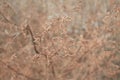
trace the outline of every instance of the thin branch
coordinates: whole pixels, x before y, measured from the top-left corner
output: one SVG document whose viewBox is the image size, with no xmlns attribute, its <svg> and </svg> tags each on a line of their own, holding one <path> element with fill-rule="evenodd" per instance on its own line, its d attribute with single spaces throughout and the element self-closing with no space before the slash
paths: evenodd
<svg viewBox="0 0 120 80">
<path fill-rule="evenodd" d="M 55 67 L 54 66 L 52 61 L 50 61 L 52 70 L 52 73 L 55 79 L 56 79 Z"/>
<path fill-rule="evenodd" d="M 37 55 L 38 53 L 39 55 L 39 52 L 36 47 L 35 39 L 32 31 L 29 25 L 27 25 L 26 29 L 28 30 L 30 34 L 32 39 L 32 43 L 34 47 L 34 49 Z"/>
<path fill-rule="evenodd" d="M 1 11 L 0 10 L 0 14 L 5 20 L 6 21 L 9 23 L 11 23 L 11 21 L 10 21 L 5 17 Z"/>
</svg>

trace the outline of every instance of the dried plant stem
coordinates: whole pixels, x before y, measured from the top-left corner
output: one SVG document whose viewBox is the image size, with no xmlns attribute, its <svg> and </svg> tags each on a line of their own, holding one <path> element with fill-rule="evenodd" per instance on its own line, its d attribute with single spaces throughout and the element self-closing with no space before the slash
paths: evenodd
<svg viewBox="0 0 120 80">
<path fill-rule="evenodd" d="M 11 23 L 11 21 L 7 19 L 1 11 L 0 10 L 0 15 L 2 15 L 2 16 L 5 20 L 6 21 L 9 23 Z"/>
<path fill-rule="evenodd" d="M 50 64 L 52 69 L 52 73 L 53 75 L 55 80 L 56 80 L 56 77 L 55 68 L 52 61 L 50 63 L 52 64 Z"/>
<path fill-rule="evenodd" d="M 49 71 L 49 67 L 48 69 L 49 65 L 49 60 L 47 55 L 44 55 L 46 59 L 46 80 L 49 80 L 49 72 L 48 74 Z"/>
<path fill-rule="evenodd" d="M 37 55 L 38 53 L 39 55 L 39 52 L 36 47 L 35 39 L 32 31 L 29 25 L 27 25 L 26 29 L 28 30 L 31 36 L 33 47 L 34 45 L 34 49 Z"/>
</svg>

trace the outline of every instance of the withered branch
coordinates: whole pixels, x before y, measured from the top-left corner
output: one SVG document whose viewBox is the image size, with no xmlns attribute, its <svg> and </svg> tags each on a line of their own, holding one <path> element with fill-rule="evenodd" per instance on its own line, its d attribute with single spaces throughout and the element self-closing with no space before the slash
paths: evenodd
<svg viewBox="0 0 120 80">
<path fill-rule="evenodd" d="M 35 39 L 32 31 L 29 25 L 27 25 L 26 29 L 28 30 L 31 36 L 33 47 L 34 45 L 34 49 L 37 55 L 38 53 L 39 55 L 39 52 L 36 47 Z"/>
</svg>

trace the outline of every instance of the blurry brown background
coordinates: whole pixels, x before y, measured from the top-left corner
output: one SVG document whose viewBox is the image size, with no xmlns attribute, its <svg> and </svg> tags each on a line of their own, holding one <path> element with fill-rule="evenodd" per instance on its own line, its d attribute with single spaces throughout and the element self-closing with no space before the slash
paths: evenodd
<svg viewBox="0 0 120 80">
<path fill-rule="evenodd" d="M 120 0 L 0 0 L 0 80 L 120 80 L 120 22 Z"/>
</svg>

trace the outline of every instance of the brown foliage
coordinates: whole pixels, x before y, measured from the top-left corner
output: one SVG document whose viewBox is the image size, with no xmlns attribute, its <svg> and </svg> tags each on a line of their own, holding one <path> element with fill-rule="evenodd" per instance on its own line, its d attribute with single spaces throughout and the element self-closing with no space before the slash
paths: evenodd
<svg viewBox="0 0 120 80">
<path fill-rule="evenodd" d="M 44 11 L 31 13 L 32 15 L 33 16 L 24 17 L 27 13 L 20 11 L 21 15 L 19 16 L 15 15 L 19 12 L 15 12 L 11 6 L 11 5 L 5 2 L 2 6 L 0 6 L 0 80 L 56 80 L 119 80 L 120 78 L 120 26 L 120 11 L 119 0 L 115 2 L 111 0 L 110 7 L 109 11 L 103 13 L 94 8 L 88 13 L 86 13 L 88 17 L 86 21 L 84 22 L 84 17 L 80 20 L 82 21 L 83 19 L 83 23 L 78 26 L 77 21 L 79 21 L 79 19 L 73 19 L 73 15 L 67 14 L 70 16 L 61 16 L 50 19 L 47 18 L 47 12 L 45 13 Z M 84 16 L 81 9 L 84 8 L 85 4 L 91 4 L 90 0 L 86 0 L 88 1 L 88 3 L 80 1 L 78 6 L 77 7 L 73 8 L 68 5 L 64 5 L 60 6 L 59 4 L 58 8 L 62 8 L 62 7 L 68 10 L 68 13 L 74 10 L 79 12 L 81 13 L 79 14 Z M 18 21 L 14 18 L 21 18 Z M 103 14 L 102 18 L 96 16 L 100 16 Z M 78 7 L 79 6 L 81 6 L 80 11 Z M 76 20 L 76 24 L 72 21 Z M 72 32 L 70 29 L 71 25 L 72 27 Z M 5 1 L 0 0 L 0 2 L 4 2 Z M 81 26 L 88 26 L 86 27 L 79 27 Z M 97 4 L 98 6 L 97 7 L 101 5 Z M 79 15 L 78 18 L 80 18 Z M 70 9 L 72 8 L 73 10 Z M 72 23 L 73 25 L 70 24 Z"/>
</svg>

